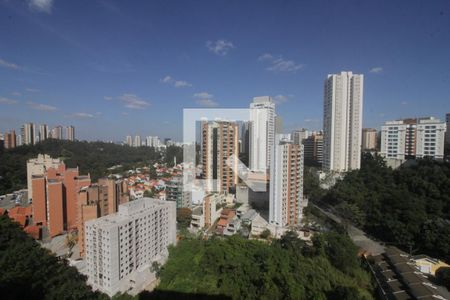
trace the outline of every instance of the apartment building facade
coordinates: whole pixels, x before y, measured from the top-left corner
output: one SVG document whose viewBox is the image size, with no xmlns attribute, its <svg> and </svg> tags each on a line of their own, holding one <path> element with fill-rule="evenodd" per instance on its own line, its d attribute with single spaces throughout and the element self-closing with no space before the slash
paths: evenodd
<svg viewBox="0 0 450 300">
<path fill-rule="evenodd" d="M 363 105 L 363 75 L 350 72 L 342 72 L 339 74 L 329 74 L 324 85 L 324 109 L 323 128 L 324 132 L 323 161 L 323 169 L 326 171 L 347 172 L 346 171 L 360 168 L 361 156 L 361 141 Z"/>
<path fill-rule="evenodd" d="M 272 165 L 270 173 L 270 188 L 269 211 L 269 223 L 279 227 L 294 226 L 301 223 L 303 211 L 303 172 L 304 164 L 303 145 L 294 144 L 292 141 L 277 135 L 272 156 Z"/>
<path fill-rule="evenodd" d="M 204 177 L 207 181 L 206 192 L 228 192 L 235 187 L 238 181 L 237 171 L 237 159 L 233 160 L 234 168 L 232 168 L 227 165 L 227 161 L 231 156 L 237 158 L 239 153 L 238 130 L 238 124 L 235 122 L 221 121 L 214 121 L 210 122 L 202 122 L 202 155 L 203 173 Z"/>
<path fill-rule="evenodd" d="M 250 109 L 249 152 L 249 166 L 252 171 L 265 172 L 270 168 L 271 155 L 270 155 L 274 142 L 276 117 L 275 112 L 275 104 L 271 97 L 265 96 L 253 98 L 253 102 L 250 105 Z"/>
<path fill-rule="evenodd" d="M 321 133 L 313 133 L 312 135 L 303 140 L 304 152 L 304 159 L 305 161 L 314 162 L 321 164 L 323 163 L 323 134 Z"/>
<path fill-rule="evenodd" d="M 88 282 L 94 288 L 113 296 L 118 292 L 125 292 L 140 285 L 144 286 L 152 276 L 147 272 L 153 261 L 163 261 L 168 255 L 168 246 L 176 243 L 176 206 L 174 202 L 145 198 L 137 200 L 120 205 L 117 213 L 86 222 L 85 229 L 86 258 Z"/>
<path fill-rule="evenodd" d="M 373 150 L 377 149 L 377 130 L 372 128 L 363 128 L 362 133 L 362 150 Z"/>
<path fill-rule="evenodd" d="M 436 159 L 443 159 L 445 142 L 446 123 L 439 120 L 433 117 L 427 117 L 429 118 L 407 119 L 385 122 L 381 129 L 381 144 L 380 155 L 388 159 L 406 160 L 405 159 L 430 157 Z"/>
</svg>

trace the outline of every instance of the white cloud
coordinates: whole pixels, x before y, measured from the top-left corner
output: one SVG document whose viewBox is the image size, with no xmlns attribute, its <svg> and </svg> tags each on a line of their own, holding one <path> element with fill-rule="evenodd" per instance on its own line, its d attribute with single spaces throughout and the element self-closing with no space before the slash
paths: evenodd
<svg viewBox="0 0 450 300">
<path fill-rule="evenodd" d="M 196 103 L 201 106 L 210 107 L 217 107 L 219 104 L 212 99 L 200 99 L 196 100 Z"/>
<path fill-rule="evenodd" d="M 304 122 L 307 123 L 316 123 L 320 122 L 320 119 L 316 118 L 308 118 L 304 119 Z"/>
<path fill-rule="evenodd" d="M 2 59 L 0 59 L 0 67 L 3 67 L 11 69 L 18 70 L 22 68 L 18 65 L 14 63 L 9 62 Z"/>
<path fill-rule="evenodd" d="M 292 99 L 293 95 L 284 95 L 280 94 L 273 97 L 274 98 L 274 102 L 277 104 L 281 104 L 287 102 L 291 97 Z"/>
<path fill-rule="evenodd" d="M 382 67 L 375 67 L 371 68 L 369 72 L 372 73 L 380 73 L 384 70 L 383 69 Z"/>
<path fill-rule="evenodd" d="M 232 42 L 228 41 L 224 39 L 220 39 L 216 41 L 208 41 L 206 42 L 206 46 L 209 50 L 210 51 L 218 55 L 225 56 L 231 49 L 235 48 L 235 47 Z"/>
<path fill-rule="evenodd" d="M 150 105 L 151 104 L 147 101 L 142 99 L 138 96 L 134 94 L 128 93 L 126 93 L 121 96 L 119 96 L 119 100 L 121 100 L 126 108 L 135 109 L 144 109 Z"/>
<path fill-rule="evenodd" d="M 31 88 L 26 88 L 25 90 L 28 92 L 34 92 L 32 93 L 36 92 L 39 92 L 40 90 L 39 89 Z"/>
<path fill-rule="evenodd" d="M 12 94 L 11 95 L 15 96 L 19 96 L 23 95 L 19 92 L 15 91 L 10 93 Z"/>
<path fill-rule="evenodd" d="M 292 60 L 287 60 L 280 56 L 277 58 L 273 56 L 273 55 L 269 53 L 266 53 L 258 57 L 258 61 L 265 62 L 269 64 L 269 66 L 265 69 L 267 70 L 277 72 L 295 72 L 303 68 L 303 64 L 299 64 L 297 63 Z"/>
<path fill-rule="evenodd" d="M 258 60 L 261 61 L 273 60 L 273 56 L 271 54 L 267 53 L 264 54 L 258 57 Z"/>
<path fill-rule="evenodd" d="M 94 118 L 94 115 L 89 113 L 79 112 L 77 113 L 75 113 L 71 115 L 71 117 L 83 119 L 87 119 Z"/>
<path fill-rule="evenodd" d="M 110 101 L 113 100 L 113 97 L 109 96 L 104 96 L 104 98 L 103 96 L 104 100 Z"/>
<path fill-rule="evenodd" d="M 171 85 L 177 88 L 184 87 L 190 87 L 193 85 L 189 83 L 189 82 L 181 80 L 177 80 L 168 75 L 161 79 L 161 81 L 162 83 Z"/>
<path fill-rule="evenodd" d="M 53 106 L 45 104 L 31 102 L 27 102 L 27 103 L 31 108 L 36 110 L 52 112 L 57 110 L 57 108 Z"/>
<path fill-rule="evenodd" d="M 407 101 L 403 101 L 402 100 L 401 105 L 407 105 L 409 103 Z"/>
<path fill-rule="evenodd" d="M 0 104 L 7 104 L 9 105 L 16 104 L 19 102 L 16 100 L 3 97 L 0 97 Z"/>
<path fill-rule="evenodd" d="M 54 0 L 29 0 L 28 2 L 30 9 L 40 12 L 51 13 L 52 8 Z"/>
<path fill-rule="evenodd" d="M 194 96 L 196 98 L 213 98 L 213 95 L 206 92 L 201 92 L 199 93 L 195 93 Z"/>
<path fill-rule="evenodd" d="M 195 103 L 201 106 L 212 107 L 216 107 L 220 104 L 213 100 L 213 95 L 209 93 L 205 92 L 199 92 L 201 93 L 196 93 L 192 96 L 197 99 L 196 100 Z"/>
</svg>

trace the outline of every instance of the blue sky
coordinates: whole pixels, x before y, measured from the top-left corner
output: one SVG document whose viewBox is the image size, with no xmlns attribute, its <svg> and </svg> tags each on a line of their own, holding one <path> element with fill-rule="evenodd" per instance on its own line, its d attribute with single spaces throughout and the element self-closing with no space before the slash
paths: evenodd
<svg viewBox="0 0 450 300">
<path fill-rule="evenodd" d="M 247 108 L 253 96 L 270 95 L 277 98 L 277 113 L 283 118 L 286 131 L 299 127 L 320 129 L 322 122 L 323 82 L 327 74 L 348 70 L 365 75 L 364 105 L 364 126 L 378 128 L 383 121 L 397 118 L 432 115 L 444 120 L 444 114 L 450 111 L 450 1 L 199 1 L 22 0 L 0 0 L 0 131 L 15 128 L 28 121 L 53 125 L 76 125 L 78 139 L 123 140 L 126 134 L 157 135 L 181 140 L 182 108 L 202 107 Z"/>
</svg>

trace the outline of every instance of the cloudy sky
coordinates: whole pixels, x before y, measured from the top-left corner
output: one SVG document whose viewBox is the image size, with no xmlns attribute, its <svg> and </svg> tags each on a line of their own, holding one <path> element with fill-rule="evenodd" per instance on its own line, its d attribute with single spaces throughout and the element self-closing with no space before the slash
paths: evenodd
<svg viewBox="0 0 450 300">
<path fill-rule="evenodd" d="M 433 115 L 444 120 L 444 112 L 450 112 L 450 1 L 442 1 L 192 1 L 20 0 L 0 0 L 0 131 L 16 128 L 28 121 L 53 125 L 75 125 L 79 139 L 123 140 L 126 134 L 157 135 L 181 140 L 182 109 L 203 107 L 226 108 L 247 108 L 253 96 L 270 95 L 277 101 L 277 113 L 284 119 L 286 131 L 299 127 L 320 129 L 322 121 L 323 82 L 327 74 L 348 70 L 365 75 L 364 106 L 364 126 L 378 128 L 383 121 L 397 118 Z"/>
</svg>

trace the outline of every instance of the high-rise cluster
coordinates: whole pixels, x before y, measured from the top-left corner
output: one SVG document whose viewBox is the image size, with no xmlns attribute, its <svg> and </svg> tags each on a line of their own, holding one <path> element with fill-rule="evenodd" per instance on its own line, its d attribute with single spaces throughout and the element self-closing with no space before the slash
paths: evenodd
<svg viewBox="0 0 450 300">
<path fill-rule="evenodd" d="M 49 139 L 65 139 L 71 141 L 75 141 L 75 126 L 70 126 L 64 127 L 59 125 L 54 127 L 50 131 L 47 124 L 43 124 L 37 125 L 33 123 L 24 123 L 20 130 L 20 134 L 16 134 L 16 131 L 13 129 L 3 135 L 3 144 L 5 149 L 12 149 L 18 146 L 27 145 L 34 145 L 42 141 Z"/>
</svg>

